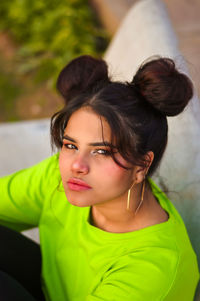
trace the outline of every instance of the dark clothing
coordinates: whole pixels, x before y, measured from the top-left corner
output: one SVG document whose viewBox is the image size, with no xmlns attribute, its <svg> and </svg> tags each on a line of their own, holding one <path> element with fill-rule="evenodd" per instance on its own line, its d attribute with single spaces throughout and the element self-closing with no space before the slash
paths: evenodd
<svg viewBox="0 0 200 301">
<path fill-rule="evenodd" d="M 0 301 L 30 301 L 41 301 L 45 300 L 41 287 L 40 277 L 41 273 L 41 259 L 40 246 L 32 240 L 17 232 L 9 229 L 3 226 L 0 226 L 0 239 L 1 243 L 0 252 Z"/>
</svg>

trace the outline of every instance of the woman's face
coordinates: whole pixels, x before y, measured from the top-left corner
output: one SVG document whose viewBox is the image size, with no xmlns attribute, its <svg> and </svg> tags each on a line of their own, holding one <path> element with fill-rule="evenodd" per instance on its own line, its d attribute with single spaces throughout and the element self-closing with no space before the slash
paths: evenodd
<svg viewBox="0 0 200 301">
<path fill-rule="evenodd" d="M 70 203 L 76 206 L 82 207 L 114 201 L 126 202 L 127 196 L 127 192 L 133 182 L 135 170 L 134 168 L 127 170 L 116 164 L 109 153 L 110 149 L 109 144 L 111 140 L 111 131 L 109 126 L 105 119 L 102 116 L 101 118 L 89 108 L 82 108 L 72 114 L 72 115 L 64 132 L 63 143 L 59 158 L 59 164 L 62 181 L 67 198 Z M 122 164 L 127 164 L 119 154 L 115 154 L 117 158 Z"/>
</svg>

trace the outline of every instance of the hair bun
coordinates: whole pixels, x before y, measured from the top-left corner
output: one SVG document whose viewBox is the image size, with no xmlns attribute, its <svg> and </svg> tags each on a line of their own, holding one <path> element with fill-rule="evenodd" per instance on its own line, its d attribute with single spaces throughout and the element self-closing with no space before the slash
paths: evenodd
<svg viewBox="0 0 200 301">
<path fill-rule="evenodd" d="M 175 64 L 173 60 L 168 58 L 159 58 L 148 62 L 142 65 L 138 70 L 131 83 L 134 85 L 138 93 L 149 103 L 157 110 L 163 114 L 167 116 L 173 116 L 177 115 L 183 111 L 186 106 L 193 95 L 193 86 L 191 81 L 185 74 L 181 73 L 175 68 Z"/>
<path fill-rule="evenodd" d="M 73 60 L 67 65 L 63 69 L 60 73 L 58 77 L 57 84 L 57 89 L 64 98 L 66 102 L 70 101 L 73 98 L 77 96 L 85 91 L 87 92 L 100 82 L 102 81 L 109 82 L 107 65 L 105 61 L 101 59 L 97 59 L 92 57 L 88 55 L 83 55 Z"/>
</svg>

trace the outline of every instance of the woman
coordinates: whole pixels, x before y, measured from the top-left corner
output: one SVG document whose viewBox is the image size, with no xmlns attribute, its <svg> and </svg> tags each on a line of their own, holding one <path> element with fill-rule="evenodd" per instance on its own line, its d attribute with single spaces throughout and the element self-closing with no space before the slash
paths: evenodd
<svg viewBox="0 0 200 301">
<path fill-rule="evenodd" d="M 192 97 L 192 84 L 188 78 L 176 70 L 174 62 L 166 58 L 157 58 L 142 65 L 130 83 L 112 82 L 108 77 L 106 62 L 87 56 L 81 56 L 70 63 L 62 70 L 58 78 L 57 88 L 65 100 L 65 107 L 52 117 L 51 128 L 52 143 L 59 149 L 59 153 L 33 167 L 0 179 L 1 192 L 0 217 L 2 225 L 19 231 L 39 225 L 42 259 L 42 287 L 46 300 L 82 300 L 92 301 L 103 300 L 127 301 L 140 300 L 188 300 L 193 300 L 195 290 L 199 277 L 196 257 L 192 248 L 182 219 L 172 204 L 150 178 L 158 166 L 167 145 L 167 116 L 174 116 L 182 112 Z M 12 300 L 11 291 L 22 300 L 43 300 L 39 281 L 40 259 L 39 247 L 14 232 L 2 227 L 1 232 L 7 234 L 3 237 L 5 252 L 0 279 L 5 285 L 0 290 L 8 300 Z M 22 269 L 8 269 L 8 234 L 14 245 L 18 244 L 19 254 L 24 254 L 21 263 Z M 29 245 L 30 252 L 26 250 L 25 244 Z M 27 281 L 27 275 L 35 274 Z M 26 258 L 32 251 L 31 260 Z"/>
</svg>

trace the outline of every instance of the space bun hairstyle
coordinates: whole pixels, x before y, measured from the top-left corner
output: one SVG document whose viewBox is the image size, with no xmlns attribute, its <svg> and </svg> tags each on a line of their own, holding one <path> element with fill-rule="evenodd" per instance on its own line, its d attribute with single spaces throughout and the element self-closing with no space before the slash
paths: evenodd
<svg viewBox="0 0 200 301">
<path fill-rule="evenodd" d="M 142 65 L 138 70 L 131 83 L 135 86 L 138 91 L 142 96 L 147 101 L 156 109 L 161 113 L 167 116 L 173 116 L 177 115 L 183 111 L 186 106 L 193 95 L 193 91 L 192 84 L 190 80 L 185 74 L 181 73 L 176 69 L 175 64 L 173 60 L 168 58 L 159 58 L 161 59 L 152 60 Z"/>
<path fill-rule="evenodd" d="M 57 80 L 57 89 L 64 99 L 66 104 L 72 99 L 78 95 L 82 93 L 88 93 L 88 91 L 93 90 L 94 86 L 102 85 L 109 81 L 108 74 L 108 70 L 106 62 L 100 59 L 94 58 L 88 55 L 84 55 L 72 60 L 60 73 Z"/>
<path fill-rule="evenodd" d="M 111 81 L 108 76 L 108 70 L 106 62 L 101 59 L 96 59 L 90 56 L 80 56 L 67 65 L 61 72 L 58 78 L 57 86 L 58 90 L 65 100 L 65 105 L 62 110 L 53 115 L 51 122 L 51 134 L 52 144 L 58 148 L 62 148 L 62 138 L 69 119 L 74 112 L 83 107 L 88 107 L 101 117 L 105 118 L 111 129 L 111 145 L 115 146 L 110 151 L 112 158 L 118 165 L 124 168 L 128 166 L 138 165 L 144 167 L 148 166 L 150 162 L 148 155 L 151 150 L 154 154 L 154 159 L 148 171 L 148 175 L 152 174 L 158 166 L 165 150 L 167 144 L 168 128 L 166 116 L 175 116 L 182 112 L 193 95 L 193 87 L 191 81 L 187 76 L 176 69 L 173 59 L 159 57 L 142 64 L 130 82 L 119 82 Z M 128 163 L 125 167 L 122 165 L 115 156 L 116 149 Z M 103 127 L 102 129 L 102 138 L 103 136 Z"/>
</svg>

